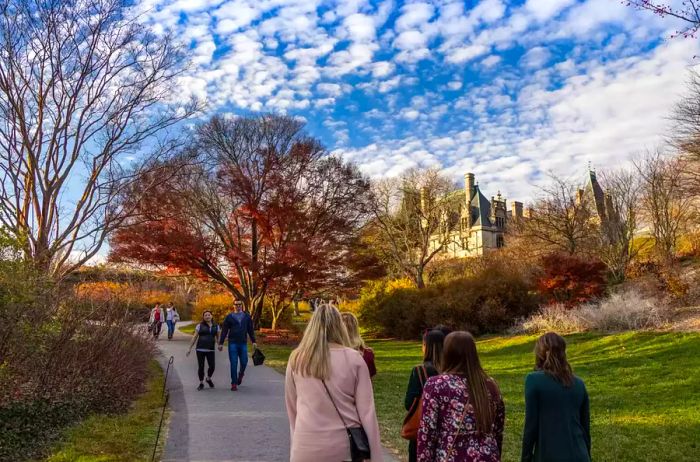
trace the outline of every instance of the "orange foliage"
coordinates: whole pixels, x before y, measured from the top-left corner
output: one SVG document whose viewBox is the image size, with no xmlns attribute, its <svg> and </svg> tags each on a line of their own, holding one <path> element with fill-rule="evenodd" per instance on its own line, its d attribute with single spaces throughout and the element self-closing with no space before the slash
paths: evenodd
<svg viewBox="0 0 700 462">
<path fill-rule="evenodd" d="M 541 262 L 542 272 L 537 282 L 538 291 L 549 304 L 560 303 L 568 307 L 591 301 L 600 297 L 604 294 L 606 288 L 605 265 L 597 259 L 584 259 L 571 255 L 559 253 L 554 253 L 544 257 Z"/>
</svg>

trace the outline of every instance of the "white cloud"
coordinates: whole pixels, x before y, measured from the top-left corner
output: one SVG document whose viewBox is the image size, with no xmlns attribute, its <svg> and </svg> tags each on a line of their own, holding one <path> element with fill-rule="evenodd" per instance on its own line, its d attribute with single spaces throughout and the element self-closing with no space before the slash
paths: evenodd
<svg viewBox="0 0 700 462">
<path fill-rule="evenodd" d="M 527 51 L 523 56 L 520 61 L 521 64 L 527 68 L 540 68 L 547 63 L 551 56 L 550 52 L 546 48 L 542 47 L 534 47 Z"/>
<path fill-rule="evenodd" d="M 546 20 L 559 14 L 563 10 L 572 4 L 576 0 L 527 0 L 525 7 L 526 10 L 540 21 Z"/>
<path fill-rule="evenodd" d="M 453 49 L 447 57 L 446 56 L 446 61 L 452 63 L 463 63 L 474 59 L 482 55 L 486 54 L 489 50 L 489 48 L 483 45 L 469 45 L 461 48 Z"/>
</svg>

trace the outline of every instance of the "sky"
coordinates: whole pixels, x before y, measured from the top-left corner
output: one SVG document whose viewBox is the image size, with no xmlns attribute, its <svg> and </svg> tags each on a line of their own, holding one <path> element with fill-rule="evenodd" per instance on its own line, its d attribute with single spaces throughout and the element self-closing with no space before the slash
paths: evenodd
<svg viewBox="0 0 700 462">
<path fill-rule="evenodd" d="M 171 33 L 192 50 L 192 64 L 180 82 L 179 97 L 194 95 L 207 100 L 209 113 L 256 114 L 270 112 L 286 114 L 305 120 L 308 133 L 320 139 L 330 152 L 357 163 L 365 174 L 373 178 L 396 175 L 410 167 L 436 167 L 462 184 L 465 172 L 474 172 L 483 192 L 493 196 L 499 191 L 509 200 L 531 200 L 550 173 L 583 180 L 589 164 L 599 171 L 627 164 L 632 156 L 661 144 L 670 124 L 668 116 L 685 87 L 690 68 L 700 62 L 699 40 L 671 37 L 681 24 L 624 6 L 620 0 L 430 1 L 314 0 L 137 0 L 136 10 L 158 34 Z"/>
</svg>

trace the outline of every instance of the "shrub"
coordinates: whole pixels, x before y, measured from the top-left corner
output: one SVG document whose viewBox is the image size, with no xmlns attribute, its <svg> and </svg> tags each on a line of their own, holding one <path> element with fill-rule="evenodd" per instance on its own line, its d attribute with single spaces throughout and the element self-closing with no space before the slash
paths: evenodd
<svg viewBox="0 0 700 462">
<path fill-rule="evenodd" d="M 517 330 L 532 333 L 539 333 L 549 331 L 554 331 L 565 333 L 588 331 L 614 332 L 618 331 L 663 328 L 671 318 L 672 312 L 667 303 L 659 299 L 646 297 L 634 291 L 625 291 L 614 294 L 597 304 L 584 304 L 574 308 L 568 308 L 562 305 L 551 305 L 541 308 L 539 312 L 531 316 L 520 324 Z"/>
<path fill-rule="evenodd" d="M 570 255 L 558 253 L 553 253 L 542 258 L 541 265 L 541 273 L 537 282 L 537 289 L 547 304 L 561 304 L 567 307 L 571 307 L 597 299 L 605 293 L 606 288 L 605 265 L 597 259 L 585 259 Z"/>
<path fill-rule="evenodd" d="M 196 322 L 201 321 L 203 312 L 208 310 L 212 312 L 214 322 L 221 324 L 228 313 L 234 301 L 232 295 L 227 292 L 221 292 L 202 296 L 198 299 L 192 312 L 192 319 Z"/>
<path fill-rule="evenodd" d="M 426 327 L 442 324 L 458 329 L 468 330 L 476 334 L 501 331 L 511 325 L 515 319 L 528 315 L 537 308 L 537 299 L 528 280 L 521 272 L 512 270 L 506 262 L 494 260 L 473 270 L 473 275 L 419 289 L 392 282 L 371 283 L 361 294 L 361 321 L 377 329 L 380 334 L 402 338 L 417 338 Z"/>
</svg>

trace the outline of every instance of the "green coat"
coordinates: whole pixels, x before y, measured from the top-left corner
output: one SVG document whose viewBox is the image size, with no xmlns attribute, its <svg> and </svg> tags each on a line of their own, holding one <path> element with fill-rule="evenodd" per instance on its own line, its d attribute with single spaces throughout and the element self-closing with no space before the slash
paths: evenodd
<svg viewBox="0 0 700 462">
<path fill-rule="evenodd" d="M 522 462 L 590 462 L 590 450 L 591 446 L 590 427 L 589 398 L 583 381 L 576 376 L 572 387 L 566 387 L 549 375 L 540 370 L 529 374 L 525 381 L 525 397 L 526 413 L 522 447 Z"/>
</svg>

